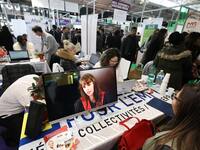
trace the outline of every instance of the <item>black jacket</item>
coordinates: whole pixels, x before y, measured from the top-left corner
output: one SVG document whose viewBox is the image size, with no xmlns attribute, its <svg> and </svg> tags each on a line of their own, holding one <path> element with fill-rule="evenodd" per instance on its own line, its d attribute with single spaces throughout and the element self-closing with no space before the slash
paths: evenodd
<svg viewBox="0 0 200 150">
<path fill-rule="evenodd" d="M 169 82 L 168 87 L 172 87 L 176 89 L 177 90 L 181 89 L 183 85 L 189 81 L 192 77 L 192 56 L 190 51 L 184 51 L 183 48 L 179 47 L 170 46 L 162 49 L 157 55 L 154 61 L 154 64 L 157 69 L 158 73 L 160 70 L 164 70 L 165 73 L 169 73 L 171 74 Z"/>
<path fill-rule="evenodd" d="M 138 38 L 134 35 L 128 35 L 123 41 L 121 47 L 121 56 L 126 59 L 130 61 L 135 61 L 136 59 L 136 55 L 139 48 L 138 42 Z"/>
<path fill-rule="evenodd" d="M 159 37 L 156 35 L 157 36 L 152 36 L 149 42 L 148 43 L 146 52 L 145 52 L 141 62 L 142 62 L 143 66 L 144 65 L 150 61 L 154 60 L 158 52 L 163 48 L 164 44 L 164 39 Z"/>
</svg>

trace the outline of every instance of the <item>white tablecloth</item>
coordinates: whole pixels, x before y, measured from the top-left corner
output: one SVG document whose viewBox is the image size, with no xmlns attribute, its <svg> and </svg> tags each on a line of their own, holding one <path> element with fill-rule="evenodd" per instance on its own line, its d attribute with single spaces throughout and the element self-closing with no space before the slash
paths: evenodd
<svg viewBox="0 0 200 150">
<path fill-rule="evenodd" d="M 30 61 L 24 62 L 10 63 L 0 63 L 0 72 L 1 74 L 1 70 L 2 70 L 4 66 L 9 65 L 24 64 L 29 64 L 33 66 L 36 72 L 47 73 L 51 72 L 51 70 L 49 66 L 46 62 L 43 62 L 38 59 L 31 59 Z"/>
<path fill-rule="evenodd" d="M 22 135 L 21 137 L 19 150 L 24 150 L 31 149 L 35 150 L 38 149 L 42 149 L 46 150 L 44 140 L 42 137 L 46 134 L 55 130 L 65 125 L 67 125 L 72 132 L 74 137 L 78 139 L 80 142 L 77 147 L 77 150 L 86 150 L 84 149 L 91 150 L 89 149 L 107 150 L 111 149 L 126 129 L 125 127 L 119 125 L 119 122 L 129 117 L 134 116 L 140 119 L 145 119 L 152 120 L 157 118 L 163 115 L 162 112 L 146 104 L 148 102 L 154 97 L 147 94 L 137 93 L 131 92 L 118 97 L 118 102 L 115 104 L 107 107 L 107 112 L 91 112 L 90 114 L 78 116 L 73 118 L 73 117 L 65 119 L 58 121 L 51 126 L 50 126 L 43 132 L 43 136 L 38 138 L 36 140 L 32 141 L 24 135 L 25 126 L 26 122 L 26 118 L 25 118 L 22 130 Z M 131 127 L 137 122 L 134 118 L 127 124 Z M 159 99 L 159 95 L 158 96 Z"/>
</svg>

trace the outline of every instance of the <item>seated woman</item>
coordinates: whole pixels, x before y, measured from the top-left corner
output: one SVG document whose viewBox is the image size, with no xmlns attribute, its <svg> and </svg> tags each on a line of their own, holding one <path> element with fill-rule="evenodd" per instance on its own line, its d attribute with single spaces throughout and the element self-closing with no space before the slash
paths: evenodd
<svg viewBox="0 0 200 150">
<path fill-rule="evenodd" d="M 29 54 L 29 55 L 31 58 L 35 58 L 36 57 L 34 53 L 35 53 L 35 49 L 33 43 L 27 41 L 27 35 L 25 34 L 21 35 L 20 34 L 17 38 L 17 42 L 15 44 L 14 42 L 13 48 L 15 51 L 22 50 L 27 50 Z"/>
<path fill-rule="evenodd" d="M 165 73 L 169 73 L 171 74 L 169 82 L 169 87 L 172 87 L 177 90 L 180 90 L 183 85 L 189 81 L 192 77 L 192 56 L 190 51 L 188 50 L 184 50 L 183 41 L 184 39 L 182 35 L 178 32 L 173 32 L 169 37 L 169 41 L 170 45 L 162 49 L 162 51 L 158 52 L 158 53 L 154 61 L 154 64 L 158 72 L 163 69 Z"/>
<path fill-rule="evenodd" d="M 174 150 L 199 150 L 200 148 L 200 137 L 199 139 L 200 128 L 200 85 L 196 85 L 188 84 L 183 87 L 180 92 L 177 93 L 174 97 L 172 102 L 172 106 L 174 114 L 174 116 L 172 120 L 168 126 L 167 131 L 162 132 L 158 133 L 153 137 L 147 140 L 143 147 L 143 150 L 161 150 L 162 146 L 165 145 L 169 146 Z"/>
<path fill-rule="evenodd" d="M 108 67 L 108 66 L 116 68 L 116 73 L 117 81 L 119 82 L 123 82 L 123 76 L 122 76 L 120 68 L 119 67 L 118 68 L 121 57 L 119 53 L 118 49 L 113 48 L 109 48 L 111 49 L 106 49 L 108 50 L 104 51 L 100 58 L 100 61 L 95 64 L 94 68 L 103 67 Z"/>
<path fill-rule="evenodd" d="M 65 72 L 66 71 L 78 70 L 77 66 L 81 64 L 82 63 L 76 63 L 76 56 L 75 58 L 76 52 L 76 48 L 74 44 L 66 40 L 64 40 L 63 43 L 64 47 L 63 45 L 64 48 L 57 50 L 56 55 L 60 57 L 60 64 L 62 68 L 63 66 Z"/>
<path fill-rule="evenodd" d="M 80 83 L 79 87 L 81 96 L 81 98 L 76 101 L 75 106 L 75 111 L 76 113 L 81 112 L 87 110 L 92 110 L 90 109 L 95 108 L 101 106 L 105 104 L 107 100 L 105 92 L 100 89 L 94 76 L 90 74 L 86 74 L 82 76 L 79 83 Z"/>
</svg>

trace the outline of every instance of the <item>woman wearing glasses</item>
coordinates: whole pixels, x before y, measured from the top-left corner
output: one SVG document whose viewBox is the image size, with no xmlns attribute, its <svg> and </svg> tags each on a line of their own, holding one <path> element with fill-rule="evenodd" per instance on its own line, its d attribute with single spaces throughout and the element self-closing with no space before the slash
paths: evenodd
<svg viewBox="0 0 200 150">
<path fill-rule="evenodd" d="M 119 53 L 119 50 L 115 48 L 112 48 L 105 50 L 102 54 L 100 58 L 100 61 L 95 64 L 94 68 L 105 67 L 114 67 L 116 70 L 116 75 L 117 81 L 122 82 L 123 82 L 123 78 L 120 68 L 118 67 L 121 59 L 121 57 Z"/>
<path fill-rule="evenodd" d="M 144 145 L 143 150 L 163 150 L 163 147 L 167 147 L 174 150 L 200 150 L 200 96 L 200 85 L 185 85 L 173 98 L 172 105 L 174 116 L 171 122 L 170 122 L 166 131 L 158 133 L 153 137 L 147 140 L 145 144 Z"/>
</svg>

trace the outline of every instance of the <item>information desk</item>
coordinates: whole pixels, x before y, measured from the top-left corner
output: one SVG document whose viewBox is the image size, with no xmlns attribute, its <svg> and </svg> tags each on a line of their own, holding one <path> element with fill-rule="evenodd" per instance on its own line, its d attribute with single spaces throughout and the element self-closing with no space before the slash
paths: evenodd
<svg viewBox="0 0 200 150">
<path fill-rule="evenodd" d="M 25 62 L 21 61 L 23 62 L 11 63 L 8 62 L 4 63 L 0 63 L 0 73 L 4 66 L 9 65 L 24 64 L 29 64 L 33 66 L 36 72 L 44 73 L 48 73 L 52 71 L 51 70 L 49 66 L 45 61 L 41 61 L 38 59 L 32 59 L 29 61 L 23 61 Z"/>
<path fill-rule="evenodd" d="M 122 126 L 119 125 L 119 122 L 129 117 L 134 116 L 138 117 L 140 119 L 144 119 L 153 120 L 163 115 L 163 113 L 156 109 L 146 104 L 148 102 L 153 98 L 153 96 L 145 93 L 138 93 L 130 92 L 132 93 L 122 95 L 118 97 L 118 103 L 112 105 L 107 107 L 107 111 L 92 112 L 86 115 L 82 115 L 72 118 L 67 119 L 63 119 L 51 125 L 47 124 L 44 130 L 40 136 L 36 140 L 32 141 L 24 135 L 25 128 L 27 116 L 27 113 L 24 118 L 19 150 L 44 150 L 46 149 L 43 137 L 51 132 L 56 130 L 65 125 L 67 125 L 73 133 L 74 137 L 78 139 L 81 142 L 77 145 L 77 149 L 80 150 L 90 149 L 107 150 L 111 149 L 126 129 Z M 136 119 L 132 119 L 127 125 L 131 127 L 136 123 Z"/>
</svg>

